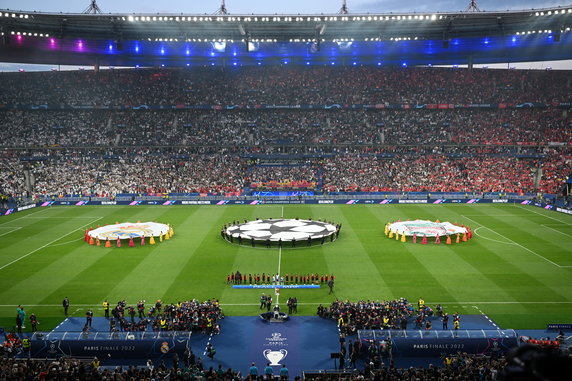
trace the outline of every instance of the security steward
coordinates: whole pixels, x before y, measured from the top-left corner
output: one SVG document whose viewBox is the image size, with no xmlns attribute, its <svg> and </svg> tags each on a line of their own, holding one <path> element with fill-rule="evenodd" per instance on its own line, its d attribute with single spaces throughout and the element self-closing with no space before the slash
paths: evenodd
<svg viewBox="0 0 572 381">
<path fill-rule="evenodd" d="M 102 303 L 103 307 L 105 316 L 105 318 L 109 318 L 109 314 L 110 306 L 109 302 L 106 300 Z"/>
</svg>

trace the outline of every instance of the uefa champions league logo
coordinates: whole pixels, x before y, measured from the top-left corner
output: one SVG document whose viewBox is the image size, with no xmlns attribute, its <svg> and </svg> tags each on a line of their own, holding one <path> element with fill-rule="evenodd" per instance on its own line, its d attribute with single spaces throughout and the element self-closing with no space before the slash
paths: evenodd
<svg viewBox="0 0 572 381">
<path fill-rule="evenodd" d="M 266 337 L 266 341 L 265 346 L 271 346 L 277 349 L 267 349 L 263 350 L 263 356 L 267 359 L 271 366 L 279 366 L 281 361 L 287 356 L 288 352 L 286 349 L 279 349 L 275 347 L 281 347 L 288 346 L 287 338 L 282 336 L 282 333 L 278 332 L 273 332 L 270 337 Z"/>
<path fill-rule="evenodd" d="M 281 366 L 280 361 L 286 357 L 288 352 L 284 349 L 276 350 L 265 349 L 263 352 L 264 357 L 270 362 L 270 366 Z"/>
</svg>

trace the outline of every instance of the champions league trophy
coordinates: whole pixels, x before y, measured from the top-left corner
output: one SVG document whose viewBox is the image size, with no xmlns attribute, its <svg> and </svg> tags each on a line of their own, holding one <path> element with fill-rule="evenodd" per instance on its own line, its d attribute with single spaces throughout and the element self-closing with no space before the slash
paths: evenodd
<svg viewBox="0 0 572 381">
<path fill-rule="evenodd" d="M 278 366 L 280 365 L 280 361 L 286 357 L 287 355 L 287 350 L 283 349 L 277 350 L 273 350 L 267 349 L 263 351 L 263 354 L 268 361 L 270 362 L 270 366 Z"/>
</svg>

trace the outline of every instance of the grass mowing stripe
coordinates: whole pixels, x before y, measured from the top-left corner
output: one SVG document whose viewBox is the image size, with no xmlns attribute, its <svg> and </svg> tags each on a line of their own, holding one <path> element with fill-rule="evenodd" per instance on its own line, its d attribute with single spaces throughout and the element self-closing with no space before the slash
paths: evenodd
<svg viewBox="0 0 572 381">
<path fill-rule="evenodd" d="M 148 244 L 144 247 L 130 248 L 124 242 L 124 247 L 119 248 L 115 247 L 110 248 L 90 246 L 85 248 L 85 252 L 79 255 L 96 256 L 98 259 L 83 267 L 77 272 L 69 276 L 65 283 L 61 284 L 59 288 L 53 290 L 51 294 L 46 296 L 44 300 L 61 300 L 65 295 L 73 297 L 75 301 L 88 300 L 98 300 L 102 301 L 108 297 L 111 290 L 123 279 L 143 260 L 161 245 L 153 246 Z M 144 217 L 148 217 L 152 220 L 160 220 L 168 211 L 164 209 L 149 209 L 138 211 L 134 209 L 128 209 L 129 219 L 138 220 Z M 84 291 L 79 295 L 75 294 L 76 289 Z M 86 288 L 86 283 L 93 287 Z M 140 241 L 135 240 L 138 246 Z M 111 218 L 112 214 L 107 217 Z"/>
<path fill-rule="evenodd" d="M 483 252 L 484 247 L 477 241 L 473 240 L 458 244 L 454 243 L 450 245 L 445 244 L 446 240 L 442 239 L 439 245 L 435 244 L 432 238 L 427 245 L 414 245 L 410 242 L 406 243 L 411 247 L 420 248 L 418 258 L 439 281 L 445 287 L 457 296 L 457 298 L 472 300 L 482 293 L 495 296 L 501 300 L 517 300 L 508 292 L 496 282 L 496 278 L 490 276 L 483 268 L 483 261 L 487 260 L 486 256 L 488 251 Z M 431 213 L 431 220 L 443 220 L 443 211 L 449 211 L 438 206 L 428 209 Z M 478 285 L 478 287 L 467 287 L 459 290 L 459 285 L 464 283 Z M 497 265 L 498 257 L 493 257 L 492 262 Z"/>
<path fill-rule="evenodd" d="M 153 248 L 149 254 L 134 264 L 129 273 L 117 280 L 113 288 L 108 291 L 107 300 L 122 300 L 131 295 L 138 300 L 147 300 L 153 302 L 158 299 L 164 300 L 166 291 L 175 280 L 178 272 L 182 271 L 189 255 L 196 243 L 195 242 L 203 236 L 202 229 L 210 226 L 209 216 L 217 214 L 218 210 L 208 211 L 201 207 L 186 209 L 183 214 L 181 209 L 164 209 L 158 207 L 153 209 L 156 213 L 163 212 L 160 217 L 164 222 L 175 221 L 174 226 L 175 235 L 167 242 L 158 243 L 154 246 L 145 245 L 146 249 Z"/>
<path fill-rule="evenodd" d="M 18 213 L 24 214 L 24 215 L 14 218 L 13 219 L 14 214 L 12 214 L 8 216 L 4 216 L 3 219 L 9 220 L 1 223 L 0 222 L 0 226 L 11 223 L 18 220 L 25 218 L 32 214 L 36 214 L 44 212 L 48 210 L 49 209 L 43 209 L 37 210 L 31 209 Z"/>
<path fill-rule="evenodd" d="M 525 209 L 529 211 L 539 215 L 543 217 L 548 218 L 561 223 L 568 225 L 572 225 L 569 218 L 568 221 L 564 221 L 560 219 L 556 218 L 552 216 L 553 212 L 549 211 L 546 211 L 546 213 L 540 213 L 539 211 L 533 210 L 537 207 L 529 206 L 524 206 L 518 205 L 518 208 Z M 562 216 L 564 217 L 568 216 L 563 214 Z"/>
<path fill-rule="evenodd" d="M 542 226 L 549 229 L 553 231 L 572 238 L 572 235 L 568 234 L 553 228 L 544 224 L 541 224 L 541 226 Z"/>
<path fill-rule="evenodd" d="M 457 246 L 404 244 L 383 236 L 383 226 L 387 221 L 412 217 L 472 224 L 460 215 L 466 215 L 560 265 L 565 264 L 568 237 L 544 227 L 534 233 L 543 224 L 570 235 L 562 216 L 552 221 L 526 208 L 504 205 L 357 205 L 286 205 L 283 212 L 285 217 L 317 217 L 343 223 L 339 240 L 327 245 L 308 248 L 282 248 L 281 273 L 327 272 L 336 274 L 336 296 L 353 300 L 364 299 L 377 300 L 403 296 L 413 301 L 421 295 L 431 305 L 439 303 L 462 313 L 476 313 L 475 305 L 502 326 L 508 328 L 544 328 L 546 323 L 568 321 L 572 311 L 572 283 L 570 268 L 558 268 L 526 252 L 517 245 L 490 241 L 475 235 L 475 239 Z M 104 217 L 102 224 L 116 221 L 161 219 L 174 225 L 176 232 L 174 239 L 153 248 L 151 253 L 146 252 L 147 247 L 113 249 L 116 258 L 105 258 L 106 249 L 86 246 L 79 233 L 77 243 L 63 239 L 55 243 L 65 245 L 45 247 L 43 252 L 13 264 L 0 280 L 0 300 L 7 305 L 23 304 L 38 310 L 42 329 L 57 325 L 63 318 L 60 303 L 65 291 L 72 300 L 72 309 L 87 308 L 84 304 L 93 302 L 99 316 L 103 315 L 98 301 L 105 296 L 113 303 L 122 298 L 134 303 L 142 297 L 150 301 L 156 296 L 171 302 L 192 297 L 199 299 L 219 297 L 227 314 L 252 315 L 259 313 L 258 304 L 259 290 L 232 290 L 223 280 L 237 265 L 253 273 L 272 272 L 277 269 L 279 252 L 232 245 L 222 240 L 218 231 L 223 223 L 248 216 L 277 218 L 282 212 L 282 205 L 232 206 L 141 206 L 134 207 L 65 206 L 31 212 L 58 218 L 28 218 L 4 226 L 23 226 L 19 230 L 2 237 L 1 257 L 7 262 L 50 241 L 63 229 L 84 225 L 86 217 Z M 280 300 L 292 296 L 298 297 L 300 314 L 313 315 L 317 304 L 326 304 L 335 299 L 325 287 L 317 290 L 282 290 Z M 15 306 L 0 307 L 0 324 L 13 325 Z M 505 240 L 484 228 L 477 232 L 498 241 Z M 30 306 L 40 302 L 46 306 Z M 413 256 L 406 248 L 415 250 Z M 436 279 L 442 284 L 435 287 Z"/>
<path fill-rule="evenodd" d="M 0 237 L 11 233 L 20 229 L 22 229 L 22 227 L 0 227 L 0 229 L 13 229 L 9 231 L 4 233 L 0 234 Z"/>
<path fill-rule="evenodd" d="M 572 267 L 572 266 L 562 266 L 548 259 L 543 256 L 524 246 L 516 242 L 500 233 L 496 232 L 499 235 L 504 238 L 509 242 L 525 250 L 551 264 L 555 266 L 560 268 L 565 267 Z M 490 230 L 493 230 L 489 228 L 488 228 L 484 225 L 468 217 L 464 216 L 462 216 L 477 224 Z"/>
<path fill-rule="evenodd" d="M 68 236 L 73 233 L 86 227 L 101 219 L 103 217 L 100 217 L 78 228 L 67 233 L 32 251 L 6 264 L 0 267 L 0 271 L 17 262 L 27 257 L 48 246 L 53 243 L 57 242 L 63 238 Z"/>
</svg>

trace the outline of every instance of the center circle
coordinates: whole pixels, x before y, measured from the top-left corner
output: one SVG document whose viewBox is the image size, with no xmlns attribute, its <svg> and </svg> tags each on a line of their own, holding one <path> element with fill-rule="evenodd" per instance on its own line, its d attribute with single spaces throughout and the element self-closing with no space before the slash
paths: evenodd
<svg viewBox="0 0 572 381">
<path fill-rule="evenodd" d="M 258 219 L 253 221 L 247 221 L 243 223 L 236 223 L 225 227 L 224 231 L 227 238 L 232 238 L 249 240 L 278 242 L 279 241 L 286 242 L 310 240 L 319 240 L 334 236 L 340 227 L 332 223 L 313 220 L 291 219 Z"/>
</svg>

